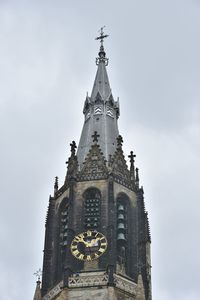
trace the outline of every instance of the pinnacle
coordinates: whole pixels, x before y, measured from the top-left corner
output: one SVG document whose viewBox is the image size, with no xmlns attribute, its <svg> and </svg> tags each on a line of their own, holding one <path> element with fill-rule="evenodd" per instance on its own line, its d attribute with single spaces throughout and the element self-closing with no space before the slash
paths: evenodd
<svg viewBox="0 0 200 300">
<path fill-rule="evenodd" d="M 137 289 L 137 291 L 136 300 L 145 300 L 144 286 L 143 283 L 142 276 L 140 273 L 138 276 Z"/>
<path fill-rule="evenodd" d="M 34 296 L 33 300 L 42 300 L 41 293 L 40 284 L 42 283 L 38 280 L 36 284 L 36 287 Z"/>
</svg>

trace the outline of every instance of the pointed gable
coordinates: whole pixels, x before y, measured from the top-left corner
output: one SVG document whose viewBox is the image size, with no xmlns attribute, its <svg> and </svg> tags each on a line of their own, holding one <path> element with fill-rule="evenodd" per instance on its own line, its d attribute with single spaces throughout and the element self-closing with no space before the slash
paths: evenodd
<svg viewBox="0 0 200 300">
<path fill-rule="evenodd" d="M 103 101 L 103 100 L 99 91 L 98 91 L 96 96 L 95 99 L 95 103 L 102 103 Z"/>
<path fill-rule="evenodd" d="M 113 107 L 114 105 L 114 99 L 112 93 L 110 93 L 110 94 L 107 101 L 110 106 Z"/>
<path fill-rule="evenodd" d="M 106 166 L 106 162 L 102 152 L 101 153 L 100 146 L 96 143 L 93 145 L 92 145 L 86 158 L 84 163 L 83 164 L 83 169 L 82 167 L 81 172 L 78 173 L 77 178 L 80 180 L 93 180 L 107 178 L 108 174 L 108 170 Z"/>
<path fill-rule="evenodd" d="M 132 185 L 130 178 L 130 172 L 128 169 L 128 168 L 124 155 L 122 148 L 122 146 L 119 142 L 119 140 L 118 141 L 118 145 L 116 150 L 111 160 L 110 164 L 112 172 L 114 177 L 117 182 L 124 185 L 128 187 L 131 187 Z M 116 139 L 123 139 L 120 136 Z M 121 142 L 122 144 L 122 141 Z"/>
<path fill-rule="evenodd" d="M 123 151 L 122 149 L 117 149 L 113 157 L 112 162 L 112 171 L 114 175 L 120 178 L 126 179 L 128 182 L 130 179 L 130 173 L 127 166 L 126 161 L 124 156 Z"/>
</svg>

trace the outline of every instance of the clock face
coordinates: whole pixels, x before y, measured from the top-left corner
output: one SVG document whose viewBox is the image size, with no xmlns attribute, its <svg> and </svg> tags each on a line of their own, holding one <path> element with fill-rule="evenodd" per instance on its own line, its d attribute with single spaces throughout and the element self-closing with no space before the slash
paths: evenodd
<svg viewBox="0 0 200 300">
<path fill-rule="evenodd" d="M 74 256 L 78 259 L 80 260 L 89 261 L 97 259 L 106 251 L 107 245 L 107 241 L 104 235 L 103 234 L 96 231 L 88 230 L 88 231 L 78 234 L 73 240 L 71 244 L 71 251 Z"/>
</svg>

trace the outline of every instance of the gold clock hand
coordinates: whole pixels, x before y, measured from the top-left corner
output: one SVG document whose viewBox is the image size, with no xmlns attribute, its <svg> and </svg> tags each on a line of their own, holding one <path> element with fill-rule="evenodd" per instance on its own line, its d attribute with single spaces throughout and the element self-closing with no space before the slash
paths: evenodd
<svg viewBox="0 0 200 300">
<path fill-rule="evenodd" d="M 91 242 L 85 242 L 86 247 L 90 247 L 91 246 Z"/>
<path fill-rule="evenodd" d="M 87 241 L 84 240 L 84 237 L 79 236 L 78 240 L 79 238 L 79 242 L 83 242 L 87 247 Z"/>
<path fill-rule="evenodd" d="M 91 239 L 90 246 L 93 246 L 98 242 L 99 238 L 97 238 L 92 240 Z"/>
</svg>

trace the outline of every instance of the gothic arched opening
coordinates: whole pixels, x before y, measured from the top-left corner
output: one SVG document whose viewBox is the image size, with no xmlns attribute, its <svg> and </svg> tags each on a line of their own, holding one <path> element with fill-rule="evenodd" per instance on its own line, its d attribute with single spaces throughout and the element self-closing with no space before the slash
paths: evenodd
<svg viewBox="0 0 200 300">
<path fill-rule="evenodd" d="M 57 230 L 58 234 L 56 235 L 58 240 L 57 241 L 57 248 L 56 263 L 55 278 L 61 280 L 62 278 L 63 264 L 66 252 L 66 248 L 68 245 L 68 230 L 69 210 L 69 200 L 66 196 L 62 201 L 60 205 L 58 210 L 57 221 Z"/>
<path fill-rule="evenodd" d="M 126 194 L 122 193 L 121 193 L 117 196 L 116 207 L 116 221 L 117 219 L 116 230 L 117 250 L 117 260 L 119 271 L 123 273 L 127 273 L 128 263 L 129 250 L 128 243 L 129 225 L 128 227 L 129 222 L 130 204 L 129 198 Z"/>
<path fill-rule="evenodd" d="M 91 229 L 94 230 L 98 230 L 100 227 L 100 221 L 101 201 L 101 194 L 99 190 L 95 188 L 88 188 L 84 194 L 84 228 L 87 230 Z"/>
</svg>

